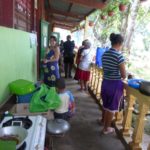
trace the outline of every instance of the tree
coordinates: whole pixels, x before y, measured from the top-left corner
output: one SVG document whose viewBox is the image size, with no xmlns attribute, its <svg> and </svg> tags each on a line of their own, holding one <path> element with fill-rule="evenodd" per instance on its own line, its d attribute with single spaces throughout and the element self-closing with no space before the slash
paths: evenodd
<svg viewBox="0 0 150 150">
<path fill-rule="evenodd" d="M 127 27 L 125 27 L 125 32 L 124 32 L 125 34 L 124 39 L 125 37 L 124 46 L 123 44 L 123 49 L 124 49 L 130 53 L 131 46 L 134 32 L 135 28 L 136 20 L 138 13 L 140 2 L 139 0 L 133 0 L 131 4 L 130 5 L 128 12 L 129 15 L 126 19 L 126 23 Z"/>
</svg>

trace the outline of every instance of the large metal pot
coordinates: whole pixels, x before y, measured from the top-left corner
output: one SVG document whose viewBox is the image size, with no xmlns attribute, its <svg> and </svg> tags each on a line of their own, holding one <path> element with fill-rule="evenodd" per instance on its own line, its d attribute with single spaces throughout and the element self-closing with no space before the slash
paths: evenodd
<svg viewBox="0 0 150 150">
<path fill-rule="evenodd" d="M 17 137 L 19 141 L 20 142 L 16 145 L 16 149 L 20 148 L 21 146 L 24 142 L 28 134 L 27 130 L 25 128 L 18 126 L 10 126 L 6 127 L 0 128 L 0 137 L 4 137 L 9 136 L 7 137 L 12 136 L 17 136 Z"/>
<path fill-rule="evenodd" d="M 58 134 L 63 134 L 69 130 L 70 128 L 70 124 L 66 121 L 62 119 L 55 119 L 53 120 L 49 120 L 47 124 L 47 131 L 51 134 L 57 135 Z"/>
</svg>

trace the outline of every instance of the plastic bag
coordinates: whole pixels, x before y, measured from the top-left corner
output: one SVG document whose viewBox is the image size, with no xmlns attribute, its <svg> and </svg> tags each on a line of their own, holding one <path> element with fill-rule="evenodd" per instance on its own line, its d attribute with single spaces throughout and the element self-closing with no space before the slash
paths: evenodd
<svg viewBox="0 0 150 150">
<path fill-rule="evenodd" d="M 46 98 L 45 99 L 45 100 L 47 103 L 48 108 L 51 109 L 55 109 L 59 107 L 61 103 L 60 97 L 59 96 L 56 91 L 55 87 L 51 87 L 47 94 Z"/>
<path fill-rule="evenodd" d="M 68 114 L 70 118 L 74 116 L 75 112 L 75 103 L 74 98 L 71 92 L 69 91 L 67 91 L 68 94 L 70 98 L 69 101 L 69 109 Z"/>
<path fill-rule="evenodd" d="M 61 103 L 60 99 L 55 89 L 56 88 L 50 88 L 50 89 L 44 84 L 42 84 L 40 89 L 38 90 L 40 91 L 35 92 L 32 97 L 29 107 L 30 112 L 45 112 L 49 110 L 50 109 L 56 109 Z"/>
</svg>

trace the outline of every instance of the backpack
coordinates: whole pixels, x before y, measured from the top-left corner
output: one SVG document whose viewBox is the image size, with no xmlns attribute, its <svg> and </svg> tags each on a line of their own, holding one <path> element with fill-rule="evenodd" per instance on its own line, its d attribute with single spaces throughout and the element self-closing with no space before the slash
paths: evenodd
<svg viewBox="0 0 150 150">
<path fill-rule="evenodd" d="M 69 91 L 67 91 L 68 94 L 70 98 L 69 101 L 70 99 L 69 104 L 68 114 L 70 118 L 74 116 L 75 112 L 75 103 L 74 98 L 71 92 Z"/>
</svg>

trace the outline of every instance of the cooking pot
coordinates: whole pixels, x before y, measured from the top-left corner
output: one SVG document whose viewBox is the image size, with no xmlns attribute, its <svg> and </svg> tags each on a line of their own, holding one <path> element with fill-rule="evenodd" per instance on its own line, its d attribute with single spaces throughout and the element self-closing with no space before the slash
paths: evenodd
<svg viewBox="0 0 150 150">
<path fill-rule="evenodd" d="M 150 96 L 150 82 L 148 81 L 142 81 L 140 84 L 140 85 L 139 89 L 141 93 L 145 95 Z"/>
<path fill-rule="evenodd" d="M 49 120 L 47 124 L 47 131 L 52 134 L 56 134 L 54 135 L 59 134 L 63 134 L 69 130 L 70 128 L 70 124 L 66 121 L 62 119 L 56 119 L 52 120 Z"/>
<path fill-rule="evenodd" d="M 0 128 L 0 137 L 3 138 L 7 136 L 7 137 L 11 136 L 9 137 L 16 136 L 19 141 L 20 142 L 16 145 L 16 149 L 19 149 L 21 147 L 25 140 L 28 134 L 27 130 L 25 128 L 18 126 L 10 126 L 6 127 Z"/>
</svg>

